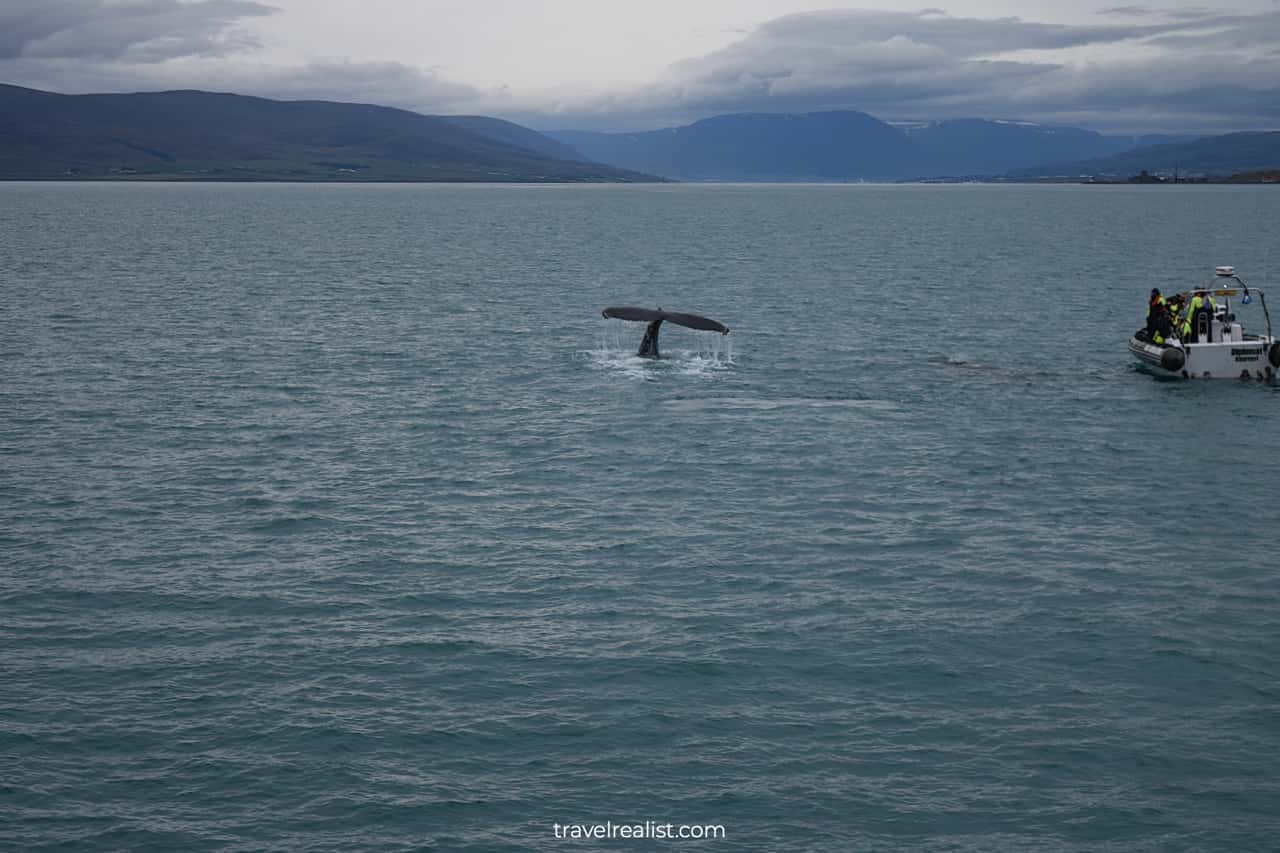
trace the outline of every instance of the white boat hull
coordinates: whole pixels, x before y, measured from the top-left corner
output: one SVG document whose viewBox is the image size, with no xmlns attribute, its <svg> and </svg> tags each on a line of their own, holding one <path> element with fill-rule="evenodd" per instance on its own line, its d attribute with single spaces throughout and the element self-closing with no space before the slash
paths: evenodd
<svg viewBox="0 0 1280 853">
<path fill-rule="evenodd" d="M 1160 375 L 1188 378 L 1256 380 L 1274 380 L 1280 367 L 1280 344 L 1268 336 L 1241 341 L 1183 344 L 1176 342 L 1163 346 L 1152 344 L 1134 335 L 1129 342 L 1129 350 L 1149 368 Z"/>
</svg>

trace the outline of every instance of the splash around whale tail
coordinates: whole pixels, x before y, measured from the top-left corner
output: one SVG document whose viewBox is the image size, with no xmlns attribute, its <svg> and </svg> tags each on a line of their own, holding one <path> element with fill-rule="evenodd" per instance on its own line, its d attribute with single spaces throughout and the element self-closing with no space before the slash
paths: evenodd
<svg viewBox="0 0 1280 853">
<path fill-rule="evenodd" d="M 611 307 L 603 309 L 602 314 L 605 318 L 649 323 L 637 354 L 642 357 L 659 359 L 658 337 L 661 324 L 665 321 L 697 330 L 712 331 L 727 335 L 730 329 L 719 322 L 697 315 L 635 307 Z"/>
</svg>

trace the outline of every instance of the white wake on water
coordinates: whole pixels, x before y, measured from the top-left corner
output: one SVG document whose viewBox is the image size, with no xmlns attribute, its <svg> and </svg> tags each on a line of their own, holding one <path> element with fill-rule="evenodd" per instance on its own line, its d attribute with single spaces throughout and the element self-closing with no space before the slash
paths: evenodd
<svg viewBox="0 0 1280 853">
<path fill-rule="evenodd" d="M 673 371 L 679 375 L 704 376 L 727 370 L 735 365 L 731 336 L 718 333 L 690 330 L 677 327 L 663 329 L 659 344 L 661 358 L 657 360 L 639 357 L 636 353 L 643 333 L 643 325 L 607 321 L 602 324 L 597 348 L 587 353 L 590 361 L 597 369 L 617 371 L 630 378 L 654 381 L 664 374 Z"/>
</svg>

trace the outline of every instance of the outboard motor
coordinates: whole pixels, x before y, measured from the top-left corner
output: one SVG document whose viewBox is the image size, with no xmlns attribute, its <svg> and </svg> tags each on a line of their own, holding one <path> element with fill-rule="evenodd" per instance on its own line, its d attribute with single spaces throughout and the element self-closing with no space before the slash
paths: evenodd
<svg viewBox="0 0 1280 853">
<path fill-rule="evenodd" d="M 1271 346 L 1268 353 L 1268 361 L 1275 369 L 1280 369 L 1280 342 L 1274 342 Z"/>
</svg>

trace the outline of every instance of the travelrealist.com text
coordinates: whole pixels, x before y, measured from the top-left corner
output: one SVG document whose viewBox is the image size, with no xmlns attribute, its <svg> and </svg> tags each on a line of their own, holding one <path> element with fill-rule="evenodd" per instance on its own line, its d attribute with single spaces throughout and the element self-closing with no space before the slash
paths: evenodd
<svg viewBox="0 0 1280 853">
<path fill-rule="evenodd" d="M 585 840 L 630 839 L 686 840 L 725 839 L 725 829 L 723 825 L 675 824 L 648 820 L 641 822 L 615 823 L 611 821 L 593 824 L 553 824 L 554 837 L 558 839 Z"/>
</svg>

